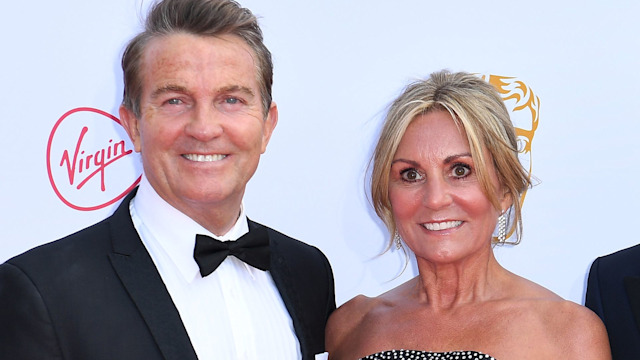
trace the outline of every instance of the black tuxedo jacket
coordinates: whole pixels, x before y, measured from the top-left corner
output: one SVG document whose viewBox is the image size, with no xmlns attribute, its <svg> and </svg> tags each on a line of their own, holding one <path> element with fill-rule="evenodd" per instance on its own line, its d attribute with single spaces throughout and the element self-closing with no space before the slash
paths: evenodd
<svg viewBox="0 0 640 360">
<path fill-rule="evenodd" d="M 607 329 L 611 346 L 613 360 L 640 360 L 640 244 L 609 255 L 597 258 L 592 264 L 589 274 L 585 305 L 598 314 L 603 321 Z"/>
<path fill-rule="evenodd" d="M 0 358 L 16 360 L 28 359 L 127 360 L 141 359 L 192 360 L 197 358 L 178 312 L 163 282 L 133 225 L 129 212 L 129 203 L 134 195 L 134 191 L 125 198 L 112 216 L 90 227 L 57 241 L 35 248 L 0 265 Z M 266 228 L 270 239 L 272 265 L 270 272 L 292 319 L 304 359 L 314 359 L 314 354 L 324 352 L 324 329 L 328 317 L 335 308 L 333 275 L 327 258 L 316 248 L 288 237 L 270 228 Z M 264 227 L 251 221 L 249 227 Z"/>
</svg>

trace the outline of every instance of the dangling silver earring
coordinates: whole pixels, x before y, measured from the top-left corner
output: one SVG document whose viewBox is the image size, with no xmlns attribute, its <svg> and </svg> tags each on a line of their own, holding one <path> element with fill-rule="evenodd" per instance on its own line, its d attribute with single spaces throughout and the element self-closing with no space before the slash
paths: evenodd
<svg viewBox="0 0 640 360">
<path fill-rule="evenodd" d="M 498 234 L 497 238 L 499 243 L 504 243 L 506 239 L 506 217 L 505 215 L 506 211 L 499 216 L 498 221 Z"/>
<path fill-rule="evenodd" d="M 402 240 L 399 234 L 396 229 L 394 236 L 394 239 L 393 239 L 396 245 L 396 249 L 399 250 L 402 248 Z"/>
</svg>

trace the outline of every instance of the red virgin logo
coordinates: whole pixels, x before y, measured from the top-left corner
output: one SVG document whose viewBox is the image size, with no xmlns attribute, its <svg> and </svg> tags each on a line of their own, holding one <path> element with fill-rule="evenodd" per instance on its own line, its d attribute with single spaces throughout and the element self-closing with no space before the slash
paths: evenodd
<svg viewBox="0 0 640 360">
<path fill-rule="evenodd" d="M 123 197 L 139 183 L 141 174 L 141 166 L 138 155 L 133 150 L 133 146 L 119 120 L 115 117 L 101 110 L 90 108 L 77 108 L 67 112 L 57 121 L 52 130 L 47 144 L 47 168 L 49 179 L 55 193 L 65 204 L 76 210 L 89 211 L 100 209 L 115 203 Z"/>
</svg>

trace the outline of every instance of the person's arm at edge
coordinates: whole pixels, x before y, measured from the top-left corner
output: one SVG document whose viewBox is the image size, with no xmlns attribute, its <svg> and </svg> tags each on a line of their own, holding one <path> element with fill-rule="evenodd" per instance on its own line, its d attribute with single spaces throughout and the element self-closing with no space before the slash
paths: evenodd
<svg viewBox="0 0 640 360">
<path fill-rule="evenodd" d="M 10 263 L 0 264 L 0 352 L 2 358 L 16 360 L 49 359 L 63 359 L 62 355 L 52 322 L 44 301 L 38 289 L 23 271 Z"/>
<path fill-rule="evenodd" d="M 599 272 L 600 259 L 598 257 L 591 265 L 588 277 L 586 293 L 585 298 L 585 306 L 594 311 L 604 322 L 604 313 L 600 289 L 599 280 L 600 275 Z"/>
</svg>

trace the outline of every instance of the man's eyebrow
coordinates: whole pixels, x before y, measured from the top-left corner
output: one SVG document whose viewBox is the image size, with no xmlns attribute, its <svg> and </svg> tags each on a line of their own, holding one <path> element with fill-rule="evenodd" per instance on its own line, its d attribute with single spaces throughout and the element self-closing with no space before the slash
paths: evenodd
<svg viewBox="0 0 640 360">
<path fill-rule="evenodd" d="M 165 93 L 171 92 L 180 93 L 187 93 L 187 89 L 185 87 L 177 85 L 170 84 L 158 88 L 153 91 L 150 98 L 154 99 L 158 98 L 160 96 Z"/>
<path fill-rule="evenodd" d="M 186 94 L 189 92 L 187 88 L 183 86 L 173 84 L 169 84 L 160 87 L 154 90 L 151 94 L 151 98 L 155 99 L 162 95 L 169 92 Z M 250 88 L 244 86 L 236 85 L 229 85 L 231 86 L 226 86 L 216 89 L 216 93 L 231 93 L 238 92 L 243 93 L 254 98 L 255 94 Z"/>
<path fill-rule="evenodd" d="M 218 92 L 222 93 L 239 92 L 244 93 L 250 96 L 255 96 L 255 94 L 252 89 L 249 88 L 244 86 L 236 85 L 232 85 L 228 86 L 225 86 L 218 89 Z"/>
</svg>

